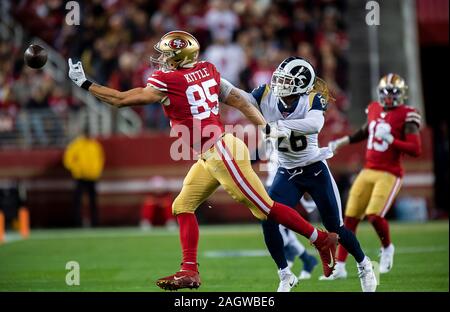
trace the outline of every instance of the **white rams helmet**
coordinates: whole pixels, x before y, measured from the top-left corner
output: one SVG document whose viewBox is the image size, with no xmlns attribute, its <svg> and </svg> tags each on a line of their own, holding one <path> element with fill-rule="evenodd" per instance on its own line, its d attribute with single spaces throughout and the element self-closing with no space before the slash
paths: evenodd
<svg viewBox="0 0 450 312">
<path fill-rule="evenodd" d="M 297 94 L 302 95 L 310 92 L 313 88 L 316 76 L 313 66 L 309 62 L 302 58 L 293 56 L 284 60 L 273 73 L 271 81 L 271 89 L 276 96 L 281 98 Z"/>
</svg>

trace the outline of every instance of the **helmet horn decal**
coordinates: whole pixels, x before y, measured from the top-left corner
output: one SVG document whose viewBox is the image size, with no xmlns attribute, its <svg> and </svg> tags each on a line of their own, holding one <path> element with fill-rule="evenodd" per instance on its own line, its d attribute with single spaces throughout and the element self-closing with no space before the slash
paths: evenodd
<svg viewBox="0 0 450 312">
<path fill-rule="evenodd" d="M 272 76 L 271 87 L 275 95 L 279 97 L 284 97 L 297 94 L 304 94 L 309 93 L 312 89 L 316 78 L 314 69 L 310 63 L 304 59 L 299 57 L 291 57 L 284 60 L 275 71 Z"/>
</svg>

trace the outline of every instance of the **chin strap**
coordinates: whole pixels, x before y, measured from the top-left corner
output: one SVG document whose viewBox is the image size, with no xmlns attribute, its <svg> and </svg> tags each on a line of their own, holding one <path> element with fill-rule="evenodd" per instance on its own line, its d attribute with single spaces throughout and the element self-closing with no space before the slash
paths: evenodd
<svg viewBox="0 0 450 312">
<path fill-rule="evenodd" d="M 280 97 L 279 99 L 285 109 L 287 109 L 287 105 L 284 100 Z"/>
</svg>

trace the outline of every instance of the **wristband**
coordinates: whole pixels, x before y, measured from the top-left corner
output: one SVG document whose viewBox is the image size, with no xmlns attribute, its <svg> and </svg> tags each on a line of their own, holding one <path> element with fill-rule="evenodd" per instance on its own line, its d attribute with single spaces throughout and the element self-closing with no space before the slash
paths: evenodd
<svg viewBox="0 0 450 312">
<path fill-rule="evenodd" d="M 87 80 L 83 82 L 81 86 L 81 88 L 85 89 L 85 90 L 89 91 L 89 87 L 93 84 L 91 81 Z"/>
</svg>

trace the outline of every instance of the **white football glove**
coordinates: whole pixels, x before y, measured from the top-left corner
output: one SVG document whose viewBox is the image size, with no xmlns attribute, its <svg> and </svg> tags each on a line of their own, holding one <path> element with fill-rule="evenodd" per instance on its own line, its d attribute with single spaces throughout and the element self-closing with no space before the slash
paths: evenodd
<svg viewBox="0 0 450 312">
<path fill-rule="evenodd" d="M 79 61 L 75 64 L 72 63 L 72 59 L 70 58 L 68 59 L 69 71 L 68 76 L 74 83 L 80 87 L 81 87 L 84 82 L 88 80 L 87 79 L 85 75 L 81 61 Z"/>
<path fill-rule="evenodd" d="M 273 121 L 268 123 L 265 128 L 265 137 L 268 138 L 279 138 L 284 137 L 288 138 L 291 134 L 291 130 L 283 126 L 278 125 L 277 121 Z"/>
<path fill-rule="evenodd" d="M 334 154 L 336 150 L 342 146 L 348 144 L 349 142 L 349 138 L 348 136 L 344 136 L 344 137 L 339 138 L 335 140 L 329 142 L 328 145 L 329 148 Z"/>
<path fill-rule="evenodd" d="M 391 132 L 391 128 L 389 124 L 385 123 L 379 123 L 376 127 L 375 133 L 374 135 L 375 137 L 388 143 L 388 144 L 392 144 L 392 143 L 394 139 L 393 135 L 389 132 Z"/>
</svg>

